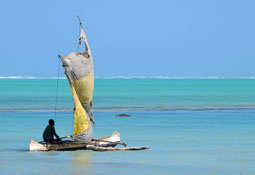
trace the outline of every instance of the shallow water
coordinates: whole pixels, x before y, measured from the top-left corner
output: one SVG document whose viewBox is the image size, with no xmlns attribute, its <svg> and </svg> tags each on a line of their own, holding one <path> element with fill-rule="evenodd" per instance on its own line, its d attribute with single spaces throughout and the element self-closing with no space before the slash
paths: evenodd
<svg viewBox="0 0 255 175">
<path fill-rule="evenodd" d="M 226 80 L 227 82 L 215 80 L 180 80 L 176 81 L 162 80 L 144 80 L 96 80 L 97 86 L 95 93 L 95 113 L 96 125 L 93 136 L 98 137 L 109 135 L 116 130 L 120 132 L 122 141 L 128 143 L 128 146 L 151 146 L 152 150 L 136 151 L 98 152 L 89 151 L 45 152 L 28 152 L 29 137 L 39 141 L 49 118 L 56 118 L 56 131 L 61 136 L 71 135 L 73 127 L 72 103 L 67 100 L 71 98 L 69 89 L 64 86 L 60 86 L 58 103 L 60 109 L 56 116 L 54 112 L 56 80 L 1 80 L 0 109 L 0 174 L 43 174 L 47 173 L 60 174 L 166 174 L 180 175 L 217 174 L 231 175 L 236 174 L 255 174 L 255 149 L 255 116 L 254 101 L 255 91 L 254 80 Z M 128 113 L 133 117 L 115 117 L 121 113 Z M 17 84 L 22 90 L 14 90 L 13 84 Z M 206 104 L 196 100 L 201 99 L 208 102 Z M 169 91 L 176 86 L 176 93 Z M 121 106 L 129 106 L 124 110 L 120 110 Z M 153 92 L 158 86 L 158 93 Z M 146 85 L 151 84 L 152 90 Z M 112 88 L 114 83 L 117 89 Z M 44 105 L 43 111 L 39 108 Z M 60 82 L 65 86 L 65 81 Z M 177 109 L 171 106 L 181 107 Z M 159 109 L 158 106 L 165 107 Z M 239 108 L 244 106 L 249 108 Z M 195 106 L 195 110 L 190 108 Z M 45 81 L 49 82 L 46 86 Z"/>
<path fill-rule="evenodd" d="M 189 110 L 203 110 L 246 109 L 255 109 L 255 79 L 95 79 L 94 106 L 94 111 L 102 112 L 130 111 L 150 111 Z M 0 79 L 0 112 L 55 112 L 57 79 Z M 71 112 L 73 104 L 69 86 L 66 79 L 60 79 L 59 81 L 57 110 L 61 112 Z"/>
</svg>

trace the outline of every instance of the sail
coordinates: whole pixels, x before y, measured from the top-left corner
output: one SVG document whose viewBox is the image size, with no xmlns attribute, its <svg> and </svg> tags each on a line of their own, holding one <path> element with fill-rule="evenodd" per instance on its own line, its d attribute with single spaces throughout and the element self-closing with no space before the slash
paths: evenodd
<svg viewBox="0 0 255 175">
<path fill-rule="evenodd" d="M 93 64 L 93 60 L 89 46 L 81 23 L 80 22 L 81 28 L 81 34 L 79 38 L 79 45 L 83 39 L 86 51 L 80 52 L 73 52 L 68 55 L 64 56 L 60 56 L 67 77 L 69 82 L 73 97 L 75 107 L 74 110 L 74 115 L 75 119 L 74 124 L 74 129 L 73 136 L 74 140 L 81 142 L 86 142 L 91 139 L 93 134 L 91 124 L 91 120 L 94 124 L 94 120 L 92 110 L 92 105 L 94 86 L 94 77 Z"/>
<path fill-rule="evenodd" d="M 71 84 L 69 84 L 71 89 L 72 94 L 74 103 L 74 119 L 75 117 L 74 124 L 73 139 L 78 142 L 87 143 L 89 143 L 91 140 L 93 135 L 92 126 L 91 126 L 89 118 L 85 110 L 82 106 L 80 102 L 79 98 L 73 85 Z"/>
<path fill-rule="evenodd" d="M 75 119 L 74 122 L 75 129 L 74 127 L 73 135 L 76 135 L 82 133 L 88 129 L 89 128 L 89 124 L 87 115 L 84 109 L 81 104 L 76 92 L 73 85 L 71 83 L 70 86 L 73 98 L 74 104 L 74 115 Z"/>
</svg>

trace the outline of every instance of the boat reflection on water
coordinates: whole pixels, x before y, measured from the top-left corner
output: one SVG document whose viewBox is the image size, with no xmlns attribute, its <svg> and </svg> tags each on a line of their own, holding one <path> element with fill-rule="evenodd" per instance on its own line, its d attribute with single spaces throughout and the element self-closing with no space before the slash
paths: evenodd
<svg viewBox="0 0 255 175">
<path fill-rule="evenodd" d="M 92 166 L 92 159 L 93 151 L 83 150 L 80 150 L 76 151 L 71 151 L 70 154 L 72 156 L 70 160 L 70 173 L 68 174 L 85 174 L 89 175 L 90 174 L 94 174 L 91 172 Z"/>
</svg>

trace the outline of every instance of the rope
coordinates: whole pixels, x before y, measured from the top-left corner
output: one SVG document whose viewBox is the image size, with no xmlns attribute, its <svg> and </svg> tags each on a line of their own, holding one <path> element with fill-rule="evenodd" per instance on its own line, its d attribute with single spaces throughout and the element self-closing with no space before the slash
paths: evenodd
<svg viewBox="0 0 255 175">
<path fill-rule="evenodd" d="M 56 120 L 57 107 L 58 97 L 58 93 L 59 83 L 59 79 L 60 65 L 60 60 L 59 58 L 58 65 L 58 69 L 57 82 L 56 94 L 55 105 L 55 111 L 54 120 Z"/>
</svg>

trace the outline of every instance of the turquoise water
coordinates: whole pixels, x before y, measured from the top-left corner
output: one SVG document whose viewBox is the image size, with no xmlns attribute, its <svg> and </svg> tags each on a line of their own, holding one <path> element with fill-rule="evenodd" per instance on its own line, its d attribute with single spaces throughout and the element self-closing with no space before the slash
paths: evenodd
<svg viewBox="0 0 255 175">
<path fill-rule="evenodd" d="M 142 151 L 96 152 L 89 151 L 49 152 L 28 152 L 28 145 L 30 137 L 39 141 L 49 118 L 55 118 L 57 133 L 61 136 L 71 135 L 73 128 L 72 124 L 73 120 L 72 113 L 73 104 L 71 95 L 66 79 L 60 79 L 59 84 L 57 108 L 57 114 L 55 117 L 56 90 L 57 79 L 0 79 L 0 174 L 43 174 L 47 173 L 60 174 L 142 174 L 205 175 L 222 174 L 226 175 L 241 174 L 255 174 L 255 134 L 255 79 L 95 79 L 94 107 L 96 124 L 94 131 L 94 137 L 110 135 L 113 131 L 118 130 L 121 134 L 121 140 L 128 143 L 128 146 L 152 146 L 151 150 Z M 121 113 L 132 114 L 130 118 L 115 117 Z"/>
<path fill-rule="evenodd" d="M 94 111 L 104 112 L 117 111 L 146 111 L 193 110 L 242 109 L 255 109 L 255 79 L 95 79 L 94 107 Z M 1 86 L 0 89 L 0 112 L 50 112 L 55 111 L 56 93 L 57 79 L 0 79 Z M 72 99 L 68 84 L 66 79 L 59 79 L 57 111 L 64 112 L 72 111 Z"/>
</svg>

